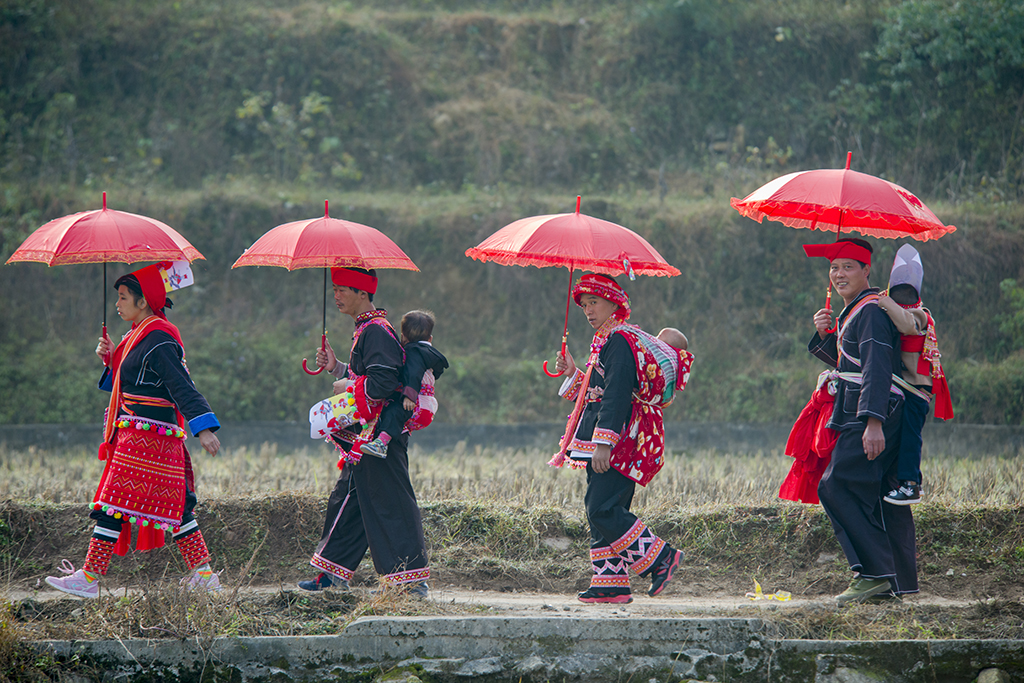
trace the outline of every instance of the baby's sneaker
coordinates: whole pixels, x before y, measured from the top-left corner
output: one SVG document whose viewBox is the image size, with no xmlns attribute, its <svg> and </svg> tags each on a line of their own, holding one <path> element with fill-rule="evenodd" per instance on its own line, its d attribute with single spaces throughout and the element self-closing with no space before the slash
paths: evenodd
<svg viewBox="0 0 1024 683">
<path fill-rule="evenodd" d="M 886 494 L 883 499 L 890 504 L 904 506 L 919 503 L 921 500 L 921 491 L 920 487 L 916 482 L 910 481 L 902 481 L 899 487 Z"/>
<path fill-rule="evenodd" d="M 379 437 L 369 442 L 362 444 L 360 448 L 361 453 L 374 456 L 385 460 L 387 456 L 387 447 Z"/>
<path fill-rule="evenodd" d="M 84 598 L 97 598 L 99 593 L 98 586 L 99 582 L 98 578 L 90 579 L 82 569 L 74 570 L 73 565 L 65 559 L 64 564 L 60 570 L 70 575 L 63 577 L 46 577 L 46 583 L 57 590 Z"/>
</svg>

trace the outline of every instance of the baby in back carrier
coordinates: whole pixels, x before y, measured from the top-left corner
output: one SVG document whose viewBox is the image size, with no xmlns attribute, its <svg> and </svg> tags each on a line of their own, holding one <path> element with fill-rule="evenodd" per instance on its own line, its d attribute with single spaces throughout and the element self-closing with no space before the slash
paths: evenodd
<svg viewBox="0 0 1024 683">
<path fill-rule="evenodd" d="M 401 323 L 401 341 L 405 350 L 406 358 L 401 377 L 402 385 L 400 394 L 391 398 L 382 410 L 377 426 L 377 438 L 360 446 L 360 450 L 363 454 L 386 458 L 388 442 L 405 430 L 412 431 L 424 428 L 430 424 L 437 409 L 437 402 L 434 396 L 434 382 L 448 366 L 446 358 L 431 345 L 434 316 L 428 311 L 415 310 L 404 314 Z"/>
<path fill-rule="evenodd" d="M 673 400 L 675 389 L 684 387 L 688 379 L 690 367 L 692 356 L 687 350 L 688 340 L 682 332 L 675 328 L 663 328 L 655 338 L 677 351 L 663 359 L 659 358 L 659 363 L 662 367 L 666 380 L 666 384 L 663 396 L 663 404 L 668 405 Z"/>
</svg>

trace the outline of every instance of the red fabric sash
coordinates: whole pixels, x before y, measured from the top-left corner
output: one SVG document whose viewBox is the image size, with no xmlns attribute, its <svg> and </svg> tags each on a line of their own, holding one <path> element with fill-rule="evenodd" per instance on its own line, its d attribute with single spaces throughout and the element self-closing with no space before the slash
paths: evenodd
<svg viewBox="0 0 1024 683">
<path fill-rule="evenodd" d="M 901 335 L 901 351 L 912 353 L 914 352 L 919 353 L 924 350 L 925 342 L 925 335 Z M 926 374 L 930 374 L 930 363 L 929 368 Z"/>
<path fill-rule="evenodd" d="M 818 504 L 817 487 L 824 472 L 827 468 L 839 433 L 827 426 L 833 410 L 834 398 L 828 391 L 828 381 L 821 381 L 797 419 L 788 438 L 785 453 L 795 460 L 777 495 L 783 499 L 814 504 Z"/>
</svg>

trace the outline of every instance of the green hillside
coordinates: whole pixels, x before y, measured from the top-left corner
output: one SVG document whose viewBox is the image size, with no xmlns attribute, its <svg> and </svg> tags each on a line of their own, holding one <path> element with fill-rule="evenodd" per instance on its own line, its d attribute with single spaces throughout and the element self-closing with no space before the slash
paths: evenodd
<svg viewBox="0 0 1024 683">
<path fill-rule="evenodd" d="M 555 420 L 566 412 L 538 366 L 558 345 L 568 277 L 566 270 L 506 268 L 467 260 L 462 252 L 510 221 L 531 214 L 569 211 L 579 192 L 584 212 L 622 223 L 646 236 L 684 275 L 626 283 L 636 303 L 634 320 L 651 329 L 673 324 L 687 332 L 698 358 L 692 385 L 669 419 L 788 420 L 800 409 L 820 368 L 804 352 L 812 313 L 824 302 L 825 268 L 803 257 L 798 244 L 826 237 L 740 218 L 727 204 L 778 174 L 805 168 L 838 166 L 852 149 L 855 169 L 885 176 L 918 193 L 957 233 L 919 246 L 926 264 L 925 299 L 935 314 L 959 420 L 1024 424 L 1024 208 L 1024 13 L 1018 3 L 768 1 L 562 2 L 167 2 L 8 0 L 0 9 L 0 254 L 5 260 L 31 231 L 52 217 L 99 206 L 99 192 L 108 190 L 111 207 L 155 216 L 177 228 L 208 257 L 197 264 L 198 286 L 180 295 L 171 317 L 183 329 L 196 382 L 224 419 L 304 419 L 307 407 L 330 391 L 326 379 L 306 377 L 297 366 L 319 339 L 322 272 L 229 268 L 234 259 L 262 233 L 281 222 L 316 216 L 329 198 L 333 214 L 383 229 L 411 255 L 423 272 L 385 274 L 378 301 L 397 316 L 415 306 L 438 313 L 437 344 L 454 362 L 439 387 L 440 419 L 477 422 Z M 0 268 L 0 422 L 93 421 L 104 403 L 94 388 L 101 272 L 99 265 L 58 268 L 20 264 Z M 875 282 L 882 282 L 898 243 L 879 241 Z M 331 310 L 328 323 L 335 348 L 343 348 L 351 327 Z M 578 313 L 571 324 L 570 348 L 580 357 L 589 337 Z M 112 330 L 124 331 L 109 305 Z"/>
</svg>

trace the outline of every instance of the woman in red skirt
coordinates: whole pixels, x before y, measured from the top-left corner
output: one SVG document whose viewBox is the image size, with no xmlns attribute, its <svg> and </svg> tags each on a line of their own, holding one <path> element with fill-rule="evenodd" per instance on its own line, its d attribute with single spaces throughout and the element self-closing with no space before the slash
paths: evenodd
<svg viewBox="0 0 1024 683">
<path fill-rule="evenodd" d="M 108 337 L 102 337 L 95 351 L 107 367 L 98 385 L 111 393 L 99 458 L 107 462 L 89 515 L 96 523 L 83 567 L 77 570 L 65 559 L 62 569 L 68 576 L 46 578 L 47 584 L 61 591 L 86 598 L 97 598 L 99 578 L 106 573 L 112 554 L 125 555 L 129 547 L 133 528 L 137 529 L 136 550 L 147 550 L 164 545 L 165 532 L 170 530 L 190 572 L 183 582 L 187 588 L 219 589 L 219 579 L 210 566 L 210 555 L 192 512 L 196 502 L 190 456 L 185 446 L 186 426 L 210 455 L 216 455 L 221 444 L 214 432 L 221 427 L 205 398 L 197 391 L 185 365 L 183 344 L 178 329 L 167 321 L 164 309 L 172 306 L 164 283 L 167 264 L 154 264 L 122 277 L 116 281 L 118 315 L 133 326 L 115 349 Z"/>
</svg>

